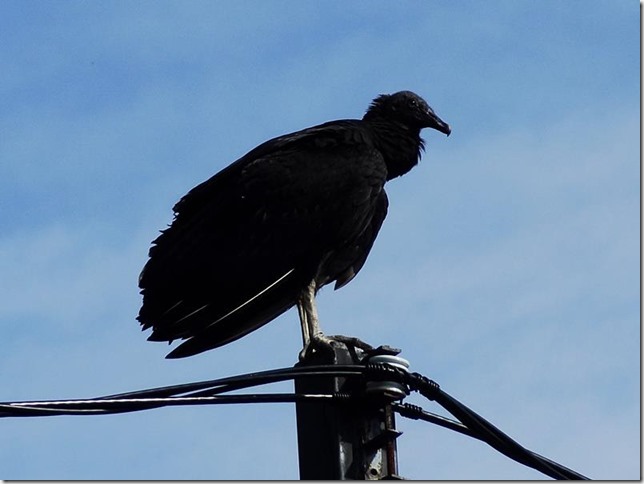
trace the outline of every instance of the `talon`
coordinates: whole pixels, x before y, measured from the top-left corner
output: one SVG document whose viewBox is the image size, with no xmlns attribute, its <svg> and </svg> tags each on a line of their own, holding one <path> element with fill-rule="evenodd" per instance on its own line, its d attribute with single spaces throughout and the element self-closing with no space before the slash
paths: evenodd
<svg viewBox="0 0 644 484">
<path fill-rule="evenodd" d="M 326 337 L 338 342 L 344 343 L 348 347 L 352 347 L 360 349 L 366 352 L 372 352 L 376 349 L 373 346 L 363 341 L 356 337 L 353 337 L 341 335 L 334 335 Z"/>
<path fill-rule="evenodd" d="M 305 345 L 299 354 L 299 361 L 303 362 L 318 352 L 323 353 L 328 352 L 330 353 L 334 351 L 334 346 L 340 344 L 344 345 L 349 349 L 359 349 L 366 353 L 371 354 L 381 353 L 381 347 L 375 348 L 371 345 L 355 337 L 340 335 L 325 335 L 320 332 L 314 335 Z"/>
<path fill-rule="evenodd" d="M 303 362 L 308 358 L 319 352 L 324 353 L 333 353 L 334 351 L 333 346 L 336 341 L 333 337 L 329 337 L 320 332 L 311 337 L 299 354 L 299 361 Z"/>
</svg>

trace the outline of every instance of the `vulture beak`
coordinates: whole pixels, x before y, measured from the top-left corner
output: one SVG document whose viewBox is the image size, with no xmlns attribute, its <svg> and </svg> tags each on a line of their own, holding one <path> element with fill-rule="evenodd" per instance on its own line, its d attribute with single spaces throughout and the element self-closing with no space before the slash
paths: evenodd
<svg viewBox="0 0 644 484">
<path fill-rule="evenodd" d="M 451 132 L 451 129 L 449 125 L 438 117 L 430 107 L 426 114 L 426 123 L 423 127 L 431 128 L 443 133 L 449 136 Z"/>
</svg>

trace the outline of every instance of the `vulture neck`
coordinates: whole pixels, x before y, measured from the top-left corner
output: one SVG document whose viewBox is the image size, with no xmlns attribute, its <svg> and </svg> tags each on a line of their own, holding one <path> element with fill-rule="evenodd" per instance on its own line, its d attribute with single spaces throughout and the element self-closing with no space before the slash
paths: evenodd
<svg viewBox="0 0 644 484">
<path fill-rule="evenodd" d="M 424 142 L 420 135 L 420 129 L 407 126 L 390 120 L 382 119 L 369 119 L 368 122 L 374 134 L 374 143 L 383 156 L 387 167 L 387 181 L 407 173 L 416 165 L 417 165 L 424 147 Z"/>
</svg>

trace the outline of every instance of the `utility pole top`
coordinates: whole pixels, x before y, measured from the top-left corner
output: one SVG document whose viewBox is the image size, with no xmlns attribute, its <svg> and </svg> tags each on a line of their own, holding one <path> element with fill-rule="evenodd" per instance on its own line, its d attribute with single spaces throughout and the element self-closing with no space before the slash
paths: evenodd
<svg viewBox="0 0 644 484">
<path fill-rule="evenodd" d="M 391 403 L 395 398 L 396 388 L 391 388 L 390 382 L 375 382 L 364 388 L 364 382 L 342 377 L 323 376 L 295 379 L 295 389 L 297 394 L 347 394 L 354 397 L 349 402 L 340 401 L 325 403 L 305 401 L 296 403 L 300 480 L 364 480 L 401 479 L 397 474 L 396 438 L 402 433 L 396 430 L 394 414 Z M 295 366 L 334 365 L 363 365 L 374 358 L 376 363 L 389 359 L 405 361 L 394 356 L 399 351 L 385 347 L 368 353 L 358 348 L 348 348 L 344 343 L 333 342 L 333 351 L 311 353 Z"/>
</svg>

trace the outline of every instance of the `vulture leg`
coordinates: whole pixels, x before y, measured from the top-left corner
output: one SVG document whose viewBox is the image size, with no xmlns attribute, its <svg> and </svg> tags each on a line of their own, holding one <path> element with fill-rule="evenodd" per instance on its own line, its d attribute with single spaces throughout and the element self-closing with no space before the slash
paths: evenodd
<svg viewBox="0 0 644 484">
<path fill-rule="evenodd" d="M 315 280 L 312 280 L 300 294 L 298 298 L 297 305 L 301 325 L 303 344 L 303 348 L 299 356 L 300 361 L 304 360 L 307 354 L 320 350 L 331 350 L 332 343 L 333 339 L 326 336 L 321 332 L 316 304 L 315 303 L 315 293 L 317 288 Z"/>
<path fill-rule="evenodd" d="M 313 279 L 306 288 L 301 292 L 297 302 L 297 307 L 301 325 L 303 344 L 303 348 L 299 355 L 300 361 L 304 361 L 308 354 L 312 353 L 318 350 L 327 351 L 333 351 L 332 346 L 334 342 L 344 344 L 348 347 L 354 347 L 359 348 L 365 351 L 372 351 L 373 347 L 357 338 L 340 335 L 328 336 L 324 335 L 320 328 L 318 315 L 315 301 L 316 283 Z"/>
</svg>

